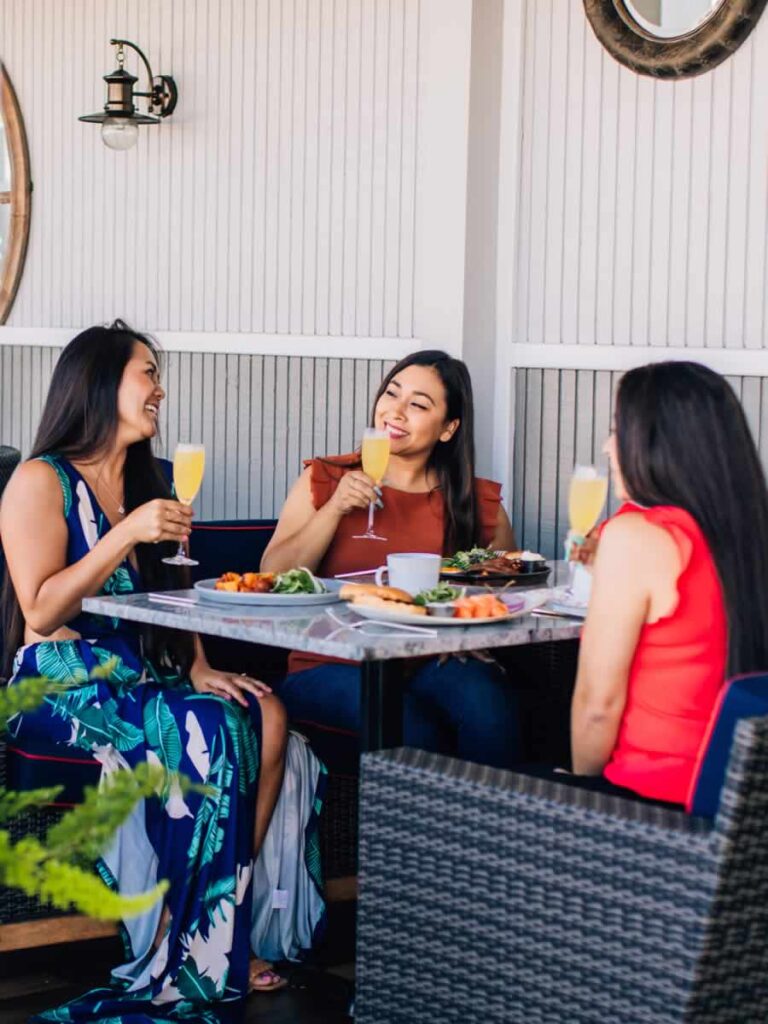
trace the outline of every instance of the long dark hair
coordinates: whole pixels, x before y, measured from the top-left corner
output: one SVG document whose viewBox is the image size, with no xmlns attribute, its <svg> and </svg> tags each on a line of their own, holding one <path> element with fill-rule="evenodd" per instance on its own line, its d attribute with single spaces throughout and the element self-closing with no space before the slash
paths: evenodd
<svg viewBox="0 0 768 1024">
<path fill-rule="evenodd" d="M 728 623 L 728 675 L 768 669 L 768 493 L 760 460 L 741 405 L 730 386 L 721 376 L 701 365 L 689 362 L 664 362 L 627 371 L 619 385 L 616 406 L 616 433 L 618 461 L 628 496 L 642 506 L 673 505 L 685 509 L 698 523 L 710 548 L 722 586 Z"/>
<path fill-rule="evenodd" d="M 124 370 L 132 355 L 136 342 L 144 343 L 160 364 L 160 352 L 156 342 L 146 335 L 134 330 L 120 319 L 108 326 L 94 326 L 80 333 L 65 347 L 55 367 L 30 459 L 49 454 L 72 460 L 89 460 L 106 452 L 115 439 L 118 424 L 117 397 Z M 126 452 L 124 472 L 124 502 L 127 513 L 149 500 L 171 497 L 171 492 L 148 439 L 130 445 Z M 149 627 L 144 629 L 144 652 L 156 665 L 187 672 L 193 660 L 192 638 L 180 632 Z M 173 552 L 174 544 L 137 544 L 136 555 L 143 586 L 149 590 L 174 588 L 185 582 L 176 568 L 164 565 L 161 558 Z M 6 572 L 2 596 L 2 618 L 4 637 L 4 675 L 10 675 L 16 649 L 23 643 L 24 621 L 10 577 Z"/>
<path fill-rule="evenodd" d="M 474 411 L 471 378 L 465 363 L 440 350 L 423 350 L 405 356 L 385 377 L 377 392 L 371 416 L 372 425 L 376 405 L 395 377 L 410 366 L 430 367 L 437 373 L 445 389 L 447 408 L 446 420 L 460 420 L 459 425 L 450 440 L 438 443 L 432 451 L 426 467 L 436 475 L 443 496 L 444 512 L 443 552 L 449 553 L 481 543 L 478 504 L 475 489 Z"/>
</svg>

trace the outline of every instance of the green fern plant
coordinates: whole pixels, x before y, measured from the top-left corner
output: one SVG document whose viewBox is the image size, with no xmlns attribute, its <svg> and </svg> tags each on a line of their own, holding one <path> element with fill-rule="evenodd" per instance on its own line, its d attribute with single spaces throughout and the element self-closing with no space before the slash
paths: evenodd
<svg viewBox="0 0 768 1024">
<path fill-rule="evenodd" d="M 101 789 L 86 788 L 84 802 L 65 814 L 49 831 L 44 842 L 28 835 L 14 844 L 8 829 L 1 827 L 28 809 L 52 803 L 63 787 L 53 787 L 21 793 L 9 792 L 0 787 L 0 884 L 19 889 L 31 896 L 36 896 L 60 909 L 77 909 L 95 918 L 113 920 L 138 915 L 150 908 L 167 891 L 168 885 L 164 880 L 146 893 L 124 897 L 110 889 L 93 870 L 93 864 L 119 827 L 128 817 L 138 801 L 162 792 L 168 785 L 167 772 L 163 767 L 143 763 L 132 771 L 122 770 L 112 774 L 108 785 Z M 16 714 L 33 711 L 48 695 L 68 688 L 44 678 L 31 678 L 0 689 L 0 732 L 6 730 L 9 722 Z M 207 788 L 192 784 L 182 777 L 179 781 L 183 791 L 195 790 L 209 793 Z M 95 670 L 91 678 L 108 676 L 111 667 L 108 662 Z"/>
</svg>

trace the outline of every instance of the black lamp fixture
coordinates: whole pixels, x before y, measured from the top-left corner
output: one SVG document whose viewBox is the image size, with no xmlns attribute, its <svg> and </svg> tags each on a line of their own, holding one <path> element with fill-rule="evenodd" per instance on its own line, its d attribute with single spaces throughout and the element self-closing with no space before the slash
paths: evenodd
<svg viewBox="0 0 768 1024">
<path fill-rule="evenodd" d="M 111 39 L 110 44 L 118 48 L 116 54 L 118 66 L 114 71 L 104 76 L 107 86 L 107 100 L 103 112 L 80 116 L 79 121 L 101 124 L 102 140 L 108 147 L 117 150 L 125 150 L 133 146 L 138 138 L 138 126 L 159 124 L 161 119 L 172 114 L 176 106 L 178 94 L 174 79 L 167 75 L 154 76 L 146 56 L 138 46 L 127 40 Z M 125 56 L 123 47 L 128 47 L 136 52 L 145 66 L 149 82 L 150 92 L 141 92 L 133 90 L 138 78 L 124 69 Z M 133 101 L 135 97 L 148 97 L 148 114 L 142 114 L 137 111 Z"/>
</svg>

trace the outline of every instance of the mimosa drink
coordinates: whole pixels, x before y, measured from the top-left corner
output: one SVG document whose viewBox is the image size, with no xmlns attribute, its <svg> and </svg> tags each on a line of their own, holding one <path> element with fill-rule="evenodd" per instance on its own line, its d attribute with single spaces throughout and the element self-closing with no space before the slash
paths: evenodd
<svg viewBox="0 0 768 1024">
<path fill-rule="evenodd" d="M 382 481 L 386 472 L 390 456 L 390 440 L 388 432 L 366 427 L 361 448 L 362 471 L 373 480 L 374 485 L 378 486 Z M 373 528 L 374 524 L 375 507 L 372 501 L 369 506 L 367 531 L 359 535 L 355 535 L 354 539 L 365 539 L 382 541 L 387 539 L 375 533 Z"/>
<path fill-rule="evenodd" d="M 388 465 L 390 454 L 390 440 L 388 434 L 382 433 L 377 435 L 364 437 L 362 444 L 362 467 L 364 472 L 371 477 L 376 485 L 380 484 L 384 477 Z"/>
<path fill-rule="evenodd" d="M 574 469 L 570 484 L 569 497 L 569 509 L 570 531 L 566 541 L 566 558 L 570 559 L 573 542 L 581 543 L 597 523 L 606 500 L 608 484 L 607 476 L 592 465 L 577 465 Z M 569 561 L 567 594 L 573 595 L 576 566 L 575 561 Z"/>
<path fill-rule="evenodd" d="M 201 485 L 205 466 L 205 450 L 202 446 L 187 444 L 179 444 L 175 450 L 174 461 L 174 485 L 177 497 L 180 502 L 187 505 L 191 505 Z"/>
<path fill-rule="evenodd" d="M 607 496 L 607 478 L 595 475 L 594 477 L 579 476 L 575 473 L 571 481 L 569 496 L 569 512 L 570 528 L 575 534 L 584 537 L 593 529 L 599 518 Z"/>
<path fill-rule="evenodd" d="M 205 463 L 205 451 L 204 446 L 196 444 L 185 444 L 181 443 L 176 446 L 173 465 L 174 477 L 174 488 L 177 500 L 182 504 L 188 506 L 192 504 L 201 486 Z M 164 558 L 163 562 L 174 565 L 195 565 L 200 564 L 187 555 L 180 540 L 176 554 L 171 557 Z"/>
</svg>

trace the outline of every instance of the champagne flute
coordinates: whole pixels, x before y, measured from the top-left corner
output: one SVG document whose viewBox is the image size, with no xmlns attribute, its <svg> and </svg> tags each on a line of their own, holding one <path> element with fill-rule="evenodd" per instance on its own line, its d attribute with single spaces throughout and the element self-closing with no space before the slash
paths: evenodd
<svg viewBox="0 0 768 1024">
<path fill-rule="evenodd" d="M 569 493 L 569 520 L 570 528 L 566 543 L 566 558 L 570 556 L 571 548 L 574 542 L 582 542 L 597 523 L 606 500 L 608 487 L 607 475 L 593 465 L 576 465 L 571 478 Z M 567 592 L 572 593 L 577 562 L 569 561 Z"/>
<path fill-rule="evenodd" d="M 373 479 L 375 485 L 379 486 L 384 478 L 390 457 L 390 440 L 388 432 L 366 427 L 364 433 L 361 454 L 363 472 Z M 373 528 L 374 524 L 375 505 L 372 501 L 369 506 L 367 531 L 360 535 L 355 535 L 353 539 L 365 539 L 383 541 L 387 539 L 375 533 Z"/>
<path fill-rule="evenodd" d="M 179 443 L 176 447 L 173 462 L 174 488 L 177 500 L 183 505 L 191 506 L 201 485 L 205 466 L 205 449 L 203 445 Z M 178 552 L 172 557 L 163 558 L 163 562 L 169 564 L 190 566 L 200 564 L 186 555 L 182 541 L 179 543 Z"/>
</svg>

